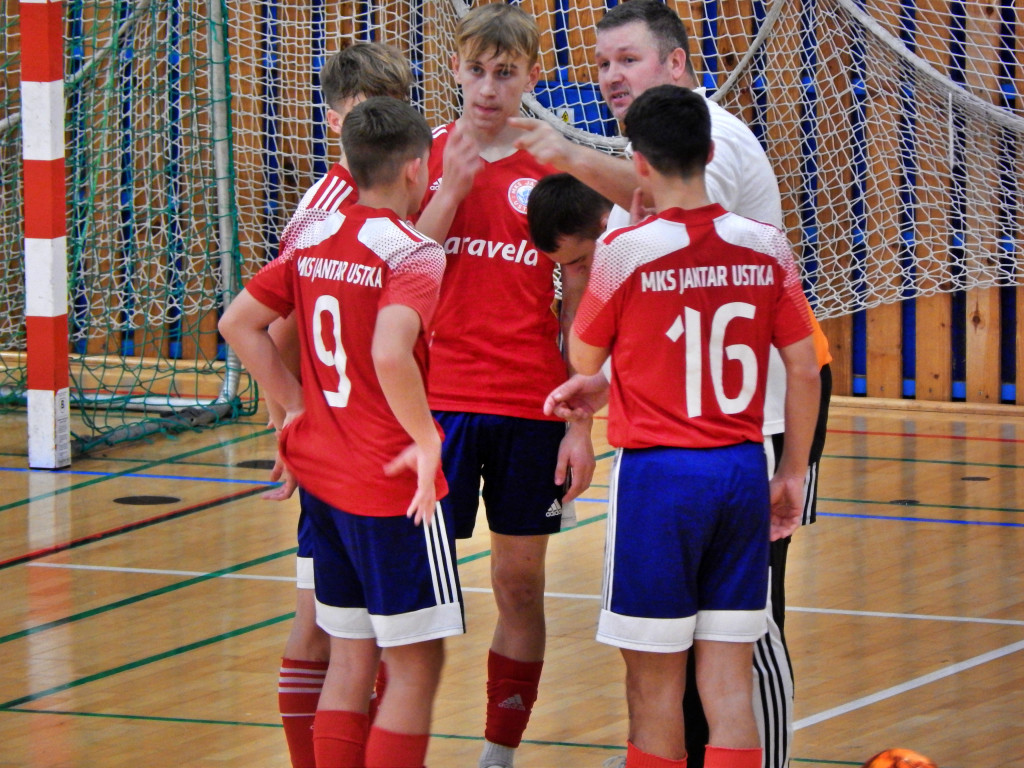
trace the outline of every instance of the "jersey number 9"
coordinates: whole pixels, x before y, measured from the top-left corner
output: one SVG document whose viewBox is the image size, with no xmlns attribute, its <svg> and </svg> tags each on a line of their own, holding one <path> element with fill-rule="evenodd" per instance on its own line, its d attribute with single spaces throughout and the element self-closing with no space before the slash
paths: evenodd
<svg viewBox="0 0 1024 768">
<path fill-rule="evenodd" d="M 341 319 L 340 306 L 336 297 L 331 295 L 322 295 L 317 298 L 314 308 L 312 334 L 314 347 L 318 358 L 324 365 L 335 368 L 339 377 L 337 391 L 322 390 L 327 402 L 331 407 L 342 408 L 347 406 L 352 384 L 346 373 L 347 357 L 341 340 Z M 326 349 L 323 338 L 323 314 L 329 315 L 333 332 L 334 350 Z"/>
</svg>

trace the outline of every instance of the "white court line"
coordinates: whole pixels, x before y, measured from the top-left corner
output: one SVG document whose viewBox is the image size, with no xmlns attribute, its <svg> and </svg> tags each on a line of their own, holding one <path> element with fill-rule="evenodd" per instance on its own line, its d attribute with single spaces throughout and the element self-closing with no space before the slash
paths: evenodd
<svg viewBox="0 0 1024 768">
<path fill-rule="evenodd" d="M 992 661 L 1024 650 L 1024 640 L 949 666 L 928 674 L 796 721 L 793 729 L 799 730 L 849 713 Z M 788 606 L 786 611 L 881 618 L 1022 626 L 1024 621 L 932 615 L 825 609 Z M 189 571 L 96 566 L 92 565 L 33 562 L 28 566 L 160 575 L 193 576 L 205 576 L 209 573 Z M 282 581 L 295 581 L 294 577 L 235 574 L 223 574 L 216 578 Z M 572 593 L 546 592 L 545 597 L 573 599 L 598 600 L 600 595 Z M 463 587 L 462 592 L 483 593 L 492 593 L 492 588 Z"/>
<path fill-rule="evenodd" d="M 884 612 L 813 608 L 808 607 L 786 606 L 786 612 L 816 613 L 820 614 L 933 621 L 1010 626 L 1024 626 L 1024 620 L 998 619 Z M 209 576 L 209 572 L 103 566 L 65 563 L 31 562 L 26 565 L 33 567 L 41 567 L 145 574 L 154 575 L 170 575 L 196 577 Z M 216 578 L 274 581 L 295 581 L 295 577 L 242 574 L 221 574 Z M 600 595 L 576 593 L 545 592 L 545 597 L 569 599 L 600 600 Z M 476 593 L 492 593 L 492 588 L 470 587 L 463 586 L 461 591 Z"/>
<path fill-rule="evenodd" d="M 601 595 L 595 595 L 571 593 L 545 592 L 545 597 L 590 600 L 601 600 Z M 466 587 L 462 587 L 462 592 L 483 593 L 493 593 L 493 588 Z"/>
<path fill-rule="evenodd" d="M 845 704 L 799 720 L 794 723 L 794 729 L 799 730 L 871 705 L 967 670 L 980 665 L 1024 650 L 1024 640 L 975 657 L 966 661 L 953 664 L 947 667 L 875 693 L 852 701 Z"/>
<path fill-rule="evenodd" d="M 1011 626 L 1024 626 L 1024 620 L 976 618 L 938 615 L 916 614 L 906 614 L 886 612 L 828 609 L 786 606 L 785 611 L 790 612 L 815 613 L 823 614 L 857 616 L 880 618 L 893 618 L 913 620 L 923 620 L 953 622 L 977 624 L 991 624 Z"/>
</svg>

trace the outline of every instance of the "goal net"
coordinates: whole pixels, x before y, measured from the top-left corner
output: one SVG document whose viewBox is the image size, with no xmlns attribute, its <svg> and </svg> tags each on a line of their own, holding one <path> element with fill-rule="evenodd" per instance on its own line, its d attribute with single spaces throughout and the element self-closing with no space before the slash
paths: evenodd
<svg viewBox="0 0 1024 768">
<path fill-rule="evenodd" d="M 241 2 L 237 0 L 71 0 L 65 4 L 66 48 L 69 310 L 72 399 L 80 411 L 79 449 L 162 429 L 177 429 L 254 412 L 255 389 L 216 334 L 217 315 L 242 282 L 276 253 L 279 234 L 304 191 L 333 162 L 336 138 L 327 133 L 316 77 L 324 58 L 351 41 L 376 40 L 394 44 L 408 55 L 417 76 L 413 99 L 434 126 L 456 118 L 460 101 L 448 67 L 455 23 L 470 5 L 459 0 Z M 986 5 L 930 0 L 897 4 L 848 0 L 669 0 L 691 30 L 693 62 L 713 98 L 745 118 L 766 147 L 782 186 L 788 233 L 800 259 L 808 294 L 821 318 L 837 317 L 904 298 L 1020 282 L 1024 118 L 1021 110 L 1019 28 L 1023 0 Z M 602 0 L 523 0 L 542 32 L 542 80 L 523 108 L 555 124 L 572 139 L 613 153 L 624 145 L 598 93 L 593 58 L 594 26 L 607 7 Z M 0 77 L 0 241 L 4 246 L 0 285 L 0 399 L 19 403 L 24 391 L 24 315 L 18 98 L 19 29 L 15 2 L 6 0 L 0 35 L 6 54 Z"/>
</svg>

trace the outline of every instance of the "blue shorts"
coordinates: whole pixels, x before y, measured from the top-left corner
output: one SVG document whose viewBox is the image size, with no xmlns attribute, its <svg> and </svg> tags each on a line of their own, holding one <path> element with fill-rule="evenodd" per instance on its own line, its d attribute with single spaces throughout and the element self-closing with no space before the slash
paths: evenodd
<svg viewBox="0 0 1024 768">
<path fill-rule="evenodd" d="M 352 639 L 375 639 L 380 647 L 409 644 L 464 633 L 463 604 L 456 568 L 450 520 L 439 507 L 430 526 L 416 526 L 408 517 L 372 517 L 352 514 L 337 509 L 300 490 L 313 529 L 316 612 L 317 624 L 331 636 Z"/>
<path fill-rule="evenodd" d="M 606 546 L 603 597 L 597 640 L 622 648 L 652 652 L 679 652 L 691 647 L 693 639 L 752 643 L 765 632 L 770 512 L 768 480 L 763 446 L 757 442 L 710 449 L 656 448 L 618 451 L 612 473 Z"/>
<path fill-rule="evenodd" d="M 306 510 L 306 496 L 300 490 L 300 510 L 297 531 L 298 550 L 296 556 L 296 586 L 300 589 L 314 589 L 313 556 L 313 528 Z"/>
<path fill-rule="evenodd" d="M 562 505 L 565 489 L 553 481 L 560 445 L 566 431 L 564 422 L 546 421 L 473 413 L 435 412 L 434 416 L 443 428 L 442 461 L 450 492 L 440 503 L 454 515 L 456 538 L 472 537 L 481 495 L 490 530 L 499 534 L 518 536 L 557 533 L 563 526 L 563 518 L 568 525 L 575 523 L 575 514 L 572 504 Z"/>
</svg>

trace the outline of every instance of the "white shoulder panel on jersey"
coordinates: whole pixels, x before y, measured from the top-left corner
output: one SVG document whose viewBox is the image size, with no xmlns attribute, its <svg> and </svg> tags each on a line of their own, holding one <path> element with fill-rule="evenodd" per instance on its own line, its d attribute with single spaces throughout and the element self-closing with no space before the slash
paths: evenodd
<svg viewBox="0 0 1024 768">
<path fill-rule="evenodd" d="M 772 257 L 783 263 L 793 263 L 792 250 L 785 235 L 775 226 L 756 221 L 731 213 L 727 213 L 715 219 L 715 229 L 719 237 L 726 242 L 737 246 L 747 248 Z"/>
<path fill-rule="evenodd" d="M 438 272 L 438 278 L 443 273 L 446 261 L 444 252 L 440 245 L 420 233 L 407 224 L 385 217 L 367 219 L 358 234 L 358 240 L 383 259 L 391 270 L 398 271 L 406 260 L 415 253 L 418 264 L 424 261 L 437 262 L 425 271 Z"/>
<path fill-rule="evenodd" d="M 652 218 L 632 227 L 604 235 L 598 242 L 592 268 L 591 289 L 599 299 L 606 300 L 632 274 L 640 267 L 689 245 L 690 239 L 685 224 L 657 218 Z M 601 295 L 606 290 L 607 295 Z"/>
</svg>

